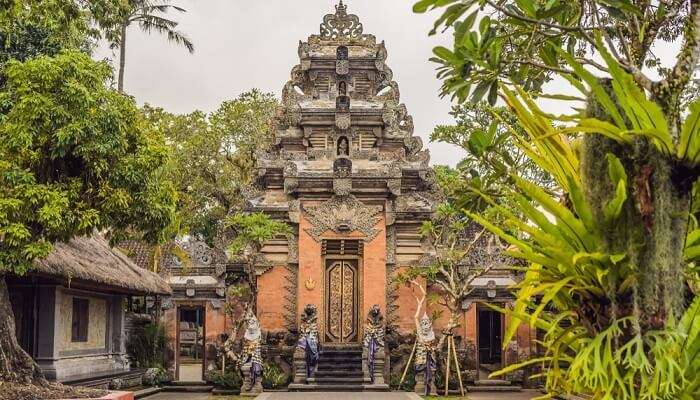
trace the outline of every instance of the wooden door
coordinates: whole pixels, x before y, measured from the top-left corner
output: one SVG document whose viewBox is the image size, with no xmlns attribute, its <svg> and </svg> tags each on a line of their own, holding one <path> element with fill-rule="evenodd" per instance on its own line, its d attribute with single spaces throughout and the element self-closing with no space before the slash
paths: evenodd
<svg viewBox="0 0 700 400">
<path fill-rule="evenodd" d="M 332 343 L 344 343 L 356 341 L 358 336 L 358 269 L 356 260 L 328 260 L 326 274 L 326 340 Z"/>
</svg>

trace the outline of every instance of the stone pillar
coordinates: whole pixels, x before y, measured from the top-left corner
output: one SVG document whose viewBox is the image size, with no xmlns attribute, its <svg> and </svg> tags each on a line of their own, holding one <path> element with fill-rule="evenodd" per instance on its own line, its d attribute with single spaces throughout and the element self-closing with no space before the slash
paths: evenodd
<svg viewBox="0 0 700 400">
<path fill-rule="evenodd" d="M 307 376 L 306 355 L 304 350 L 300 347 L 296 347 L 293 356 L 293 384 L 307 384 Z"/>
<path fill-rule="evenodd" d="M 243 376 L 243 383 L 240 395 L 248 397 L 254 397 L 258 395 L 263 392 L 262 383 L 262 376 L 258 377 L 258 378 L 254 384 L 251 383 L 251 373 L 252 363 L 245 363 L 241 368 Z"/>
<path fill-rule="evenodd" d="M 426 386 L 425 379 L 423 371 L 416 373 L 415 377 L 415 381 L 414 392 L 421 396 L 425 395 Z M 431 377 L 429 396 L 438 396 L 435 383 L 435 378 L 434 373 Z"/>
</svg>

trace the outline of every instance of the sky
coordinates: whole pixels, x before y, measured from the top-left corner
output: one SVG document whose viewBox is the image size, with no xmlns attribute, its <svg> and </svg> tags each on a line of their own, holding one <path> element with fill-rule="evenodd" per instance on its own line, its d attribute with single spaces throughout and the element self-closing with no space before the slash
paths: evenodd
<svg viewBox="0 0 700 400">
<path fill-rule="evenodd" d="M 292 67 L 298 63 L 297 49 L 299 40 L 306 40 L 309 35 L 317 34 L 324 15 L 333 12 L 337 0 L 173 0 L 173 4 L 186 8 L 187 13 L 170 15 L 180 22 L 179 29 L 195 43 L 195 52 L 191 55 L 183 48 L 167 42 L 166 38 L 155 33 L 147 35 L 133 25 L 127 34 L 125 88 L 141 104 L 148 103 L 175 113 L 188 113 L 195 110 L 214 111 L 223 101 L 231 99 L 254 87 L 280 96 L 283 85 L 288 81 Z M 452 122 L 450 100 L 438 98 L 440 83 L 435 76 L 435 65 L 429 61 L 434 46 L 450 44 L 448 34 L 429 37 L 428 33 L 438 13 L 418 15 L 411 11 L 413 0 L 345 0 L 349 12 L 359 16 L 365 32 L 377 36 L 378 41 L 385 40 L 389 55 L 387 62 L 400 86 L 401 98 L 414 118 L 416 135 L 421 136 L 426 147 L 430 149 L 433 164 L 456 165 L 462 158 L 464 151 L 448 144 L 429 143 L 429 137 L 434 126 Z M 105 46 L 98 48 L 97 57 L 116 60 L 117 56 Z"/>
</svg>

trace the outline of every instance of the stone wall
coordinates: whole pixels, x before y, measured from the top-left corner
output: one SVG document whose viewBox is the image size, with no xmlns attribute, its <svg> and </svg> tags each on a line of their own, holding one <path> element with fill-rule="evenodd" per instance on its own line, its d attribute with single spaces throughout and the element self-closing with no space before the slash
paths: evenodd
<svg viewBox="0 0 700 400">
<path fill-rule="evenodd" d="M 85 295 L 74 295 L 69 293 L 63 292 L 60 297 L 59 310 L 59 340 L 58 347 L 59 351 L 69 351 L 95 349 L 105 349 L 107 329 L 107 317 L 108 315 L 107 302 L 104 298 Z M 87 299 L 89 308 L 88 317 L 88 332 L 87 341 L 83 342 L 73 342 L 71 337 L 72 333 L 73 309 L 73 302 L 74 298 Z"/>
<path fill-rule="evenodd" d="M 287 328 L 288 300 L 286 299 L 287 289 L 287 279 L 290 272 L 285 266 L 275 266 L 262 275 L 258 277 L 257 286 L 258 290 L 257 297 L 257 317 L 264 331 L 283 331 Z"/>
</svg>

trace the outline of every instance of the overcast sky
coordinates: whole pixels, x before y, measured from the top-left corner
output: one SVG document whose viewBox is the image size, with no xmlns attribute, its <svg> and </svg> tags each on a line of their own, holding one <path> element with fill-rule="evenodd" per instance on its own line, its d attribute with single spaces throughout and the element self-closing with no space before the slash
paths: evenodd
<svg viewBox="0 0 700 400">
<path fill-rule="evenodd" d="M 146 35 L 133 26 L 127 37 L 127 59 L 125 90 L 136 97 L 140 104 L 148 103 L 176 113 L 187 113 L 195 110 L 214 111 L 222 101 L 234 98 L 243 92 L 255 87 L 280 97 L 282 87 L 289 78 L 291 68 L 298 63 L 297 49 L 299 40 L 305 40 L 311 34 L 317 34 L 324 15 L 333 12 L 337 0 L 174 0 L 173 4 L 186 8 L 188 13 L 171 15 L 180 21 L 179 29 L 190 37 L 197 49 L 191 56 L 184 48 L 175 46 L 157 34 Z M 428 61 L 435 45 L 448 43 L 448 36 L 428 38 L 427 34 L 438 14 L 416 15 L 411 12 L 413 0 L 345 0 L 350 12 L 359 16 L 366 33 L 374 34 L 380 41 L 385 39 L 389 55 L 388 62 L 400 87 L 402 99 L 415 121 L 416 135 L 420 135 L 431 152 L 433 163 L 454 165 L 461 159 L 462 151 L 450 145 L 428 143 L 429 135 L 435 125 L 448 123 L 452 120 L 448 113 L 451 108 L 449 99 L 440 99 L 438 95 L 440 83 L 435 77 L 435 65 Z M 97 56 L 117 59 L 110 50 L 101 47 Z"/>
</svg>

